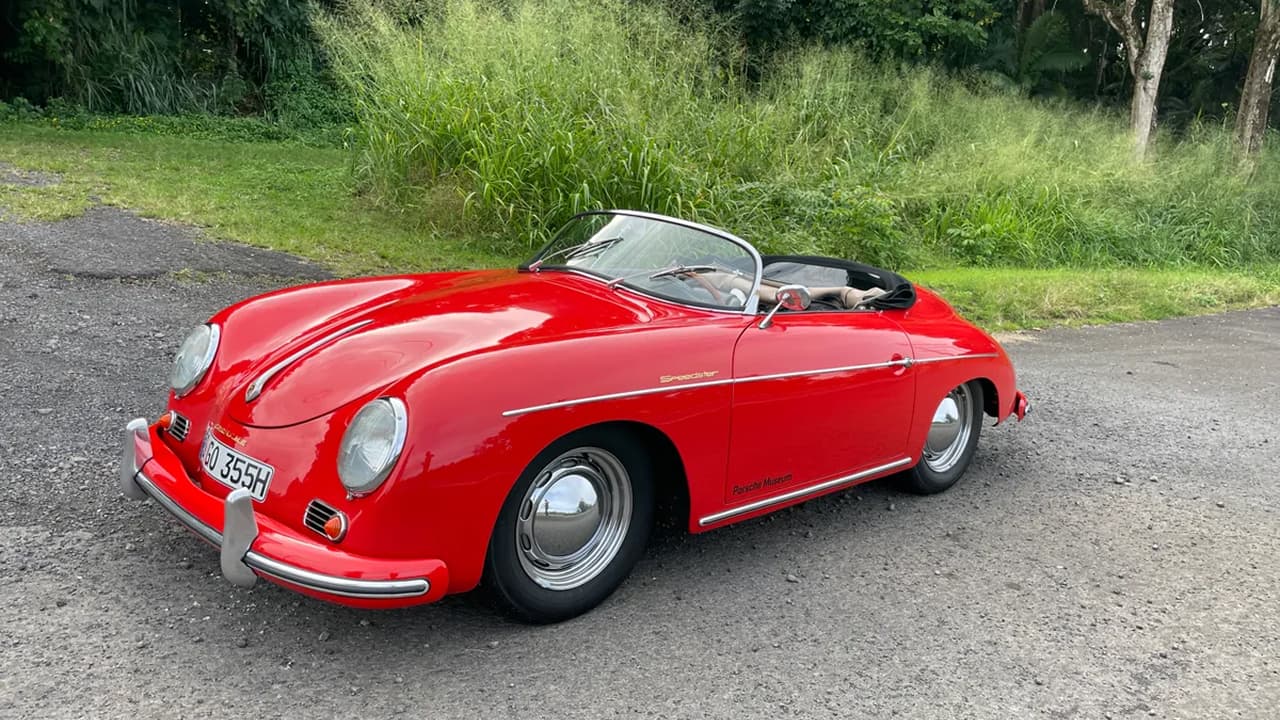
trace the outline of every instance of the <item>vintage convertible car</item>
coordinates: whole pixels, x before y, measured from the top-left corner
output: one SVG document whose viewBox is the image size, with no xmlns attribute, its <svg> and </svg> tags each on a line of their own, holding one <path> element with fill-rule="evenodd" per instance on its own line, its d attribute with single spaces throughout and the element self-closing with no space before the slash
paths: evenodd
<svg viewBox="0 0 1280 720">
<path fill-rule="evenodd" d="M 614 211 L 580 214 L 519 270 L 456 272 L 345 280 L 281 290 L 224 309 L 184 339 L 173 366 L 168 410 L 154 422 L 129 422 L 121 467 L 122 491 L 133 499 L 151 498 L 220 550 L 222 572 L 233 584 L 251 586 L 259 576 L 315 597 L 353 606 L 384 608 L 421 604 L 484 584 L 517 615 L 535 622 L 561 621 L 595 606 L 621 584 L 643 551 L 657 508 L 682 514 L 691 532 L 707 531 L 893 473 L 913 492 L 935 493 L 955 484 L 972 459 L 985 413 L 998 422 L 1029 410 L 1004 350 L 935 295 L 888 271 L 832 258 L 762 256 L 747 242 L 719 229 L 644 212 Z"/>
</svg>

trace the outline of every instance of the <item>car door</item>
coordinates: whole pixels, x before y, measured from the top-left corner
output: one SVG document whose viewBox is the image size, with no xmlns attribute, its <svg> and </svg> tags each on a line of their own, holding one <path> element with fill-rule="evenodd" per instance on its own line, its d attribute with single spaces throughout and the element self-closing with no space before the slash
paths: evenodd
<svg viewBox="0 0 1280 720">
<path fill-rule="evenodd" d="M 883 312 L 876 311 L 780 313 L 766 330 L 753 323 L 740 335 L 735 346 L 730 448 L 725 496 L 726 506 L 748 504 L 904 459 L 914 402 L 914 381 L 909 359 L 911 352 L 907 335 Z"/>
</svg>

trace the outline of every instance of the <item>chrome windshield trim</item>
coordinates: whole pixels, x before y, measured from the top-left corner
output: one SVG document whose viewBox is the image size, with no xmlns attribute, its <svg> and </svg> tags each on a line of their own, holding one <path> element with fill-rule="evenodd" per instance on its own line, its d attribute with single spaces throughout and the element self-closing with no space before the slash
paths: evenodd
<svg viewBox="0 0 1280 720">
<path fill-rule="evenodd" d="M 704 517 L 699 520 L 699 526 L 704 527 L 731 518 L 826 491 L 874 475 L 885 472 L 909 463 L 910 459 L 905 457 L 898 460 L 814 485 L 801 488 L 776 496 L 763 499 Z"/>
<path fill-rule="evenodd" d="M 539 411 L 597 402 L 693 389 L 741 383 L 747 383 L 804 376 L 858 371 L 898 366 L 909 367 L 913 363 L 909 357 L 897 360 L 877 363 L 845 366 L 734 378 L 729 378 L 676 385 L 668 385 L 566 400 L 509 410 L 502 412 L 502 417 L 511 417 Z"/>
<path fill-rule="evenodd" d="M 744 310 L 692 303 L 693 302 L 683 303 L 673 299 L 648 292 L 634 285 L 622 284 L 613 289 L 627 291 L 648 299 L 697 310 L 726 315 L 739 316 L 744 315 Z M 602 282 L 606 280 L 605 276 L 577 268 L 565 266 L 551 266 L 551 270 L 579 276 Z M 758 305 L 759 296 L 755 296 L 755 302 L 747 305 Z"/>
<path fill-rule="evenodd" d="M 291 365 L 325 345 L 371 323 L 373 320 L 364 320 L 348 326 L 319 339 L 287 357 L 269 368 L 256 378 L 246 390 L 244 398 L 246 402 L 251 402 L 257 398 L 270 380 Z"/>
<path fill-rule="evenodd" d="M 737 245 L 746 250 L 753 260 L 755 269 L 751 291 L 747 295 L 747 301 L 740 311 L 730 311 L 734 314 L 755 315 L 758 311 L 758 293 L 763 276 L 763 259 L 755 247 L 743 239 L 722 229 L 683 219 L 644 211 L 609 209 L 583 212 L 573 216 L 569 222 L 581 217 L 592 215 L 621 215 L 641 218 L 680 226 L 715 236 Z M 556 238 L 554 236 L 529 262 L 521 265 L 520 269 L 526 269 L 538 262 Z M 567 266 L 553 265 L 545 268 L 539 268 L 539 272 L 547 269 L 564 270 L 573 270 Z M 583 275 L 607 282 L 599 275 L 582 272 Z M 684 305 L 677 300 L 667 298 L 658 298 L 664 301 Z M 636 290 L 633 286 L 623 284 L 628 290 Z M 653 297 L 645 293 L 639 293 L 648 297 Z"/>
</svg>

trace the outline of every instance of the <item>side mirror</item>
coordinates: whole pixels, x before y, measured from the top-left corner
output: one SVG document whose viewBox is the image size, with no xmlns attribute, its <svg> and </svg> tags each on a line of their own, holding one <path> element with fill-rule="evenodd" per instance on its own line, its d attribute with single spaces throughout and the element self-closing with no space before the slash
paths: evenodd
<svg viewBox="0 0 1280 720">
<path fill-rule="evenodd" d="M 759 325 L 760 329 L 766 329 L 771 326 L 774 315 L 781 309 L 785 309 L 789 311 L 800 311 L 808 308 L 812 299 L 807 288 L 802 285 L 787 285 L 778 289 L 776 293 L 776 303 L 774 307 Z"/>
</svg>

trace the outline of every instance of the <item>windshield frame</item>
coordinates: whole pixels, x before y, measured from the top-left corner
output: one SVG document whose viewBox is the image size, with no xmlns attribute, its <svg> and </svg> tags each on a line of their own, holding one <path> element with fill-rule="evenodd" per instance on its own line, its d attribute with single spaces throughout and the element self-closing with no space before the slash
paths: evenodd
<svg viewBox="0 0 1280 720">
<path fill-rule="evenodd" d="M 592 210 L 579 213 L 570 218 L 534 256 L 517 268 L 522 272 L 540 272 L 544 270 L 553 270 L 577 274 L 603 281 L 610 288 L 622 287 L 632 292 L 660 301 L 715 312 L 737 315 L 756 315 L 759 311 L 759 299 L 758 294 L 763 277 L 763 260 L 758 251 L 749 243 L 733 234 L 718 228 L 691 221 L 650 212 L 617 209 L 611 210 Z M 623 280 L 615 283 L 618 279 L 586 268 L 557 264 L 542 265 L 540 261 L 573 223 L 581 218 L 595 215 L 622 215 L 675 225 L 707 234 L 727 241 L 745 250 L 755 264 L 751 289 L 742 308 L 730 308 L 657 294 Z M 655 273 L 665 268 L 654 268 Z"/>
</svg>

